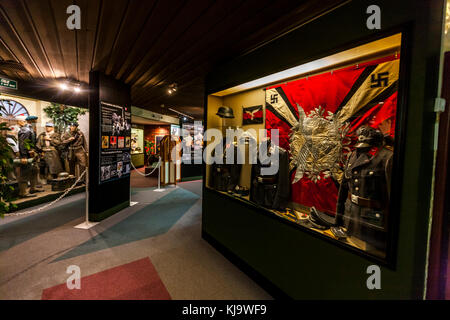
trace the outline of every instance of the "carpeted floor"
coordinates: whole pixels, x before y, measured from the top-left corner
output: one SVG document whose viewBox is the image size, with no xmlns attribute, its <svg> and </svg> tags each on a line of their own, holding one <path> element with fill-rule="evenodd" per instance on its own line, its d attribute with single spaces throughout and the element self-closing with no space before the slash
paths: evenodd
<svg viewBox="0 0 450 320">
<path fill-rule="evenodd" d="M 150 175 L 148 176 L 143 176 L 144 173 L 145 175 L 145 169 L 146 168 L 142 167 L 137 170 L 132 170 L 131 175 L 130 184 L 132 188 L 141 188 L 156 187 L 158 184 L 158 171 L 156 171 Z"/>
<path fill-rule="evenodd" d="M 7 299 L 272 299 L 269 295 L 201 238 L 201 181 L 179 183 L 177 187 L 168 187 L 163 193 L 153 192 L 154 188 L 144 185 L 132 188 L 132 200 L 139 203 L 105 220 L 90 230 L 74 229 L 75 225 L 83 222 L 85 205 L 84 195 L 76 195 L 66 199 L 44 212 L 22 217 L 7 217 L 0 221 L 0 300 Z M 66 271 L 72 266 L 80 267 L 81 290 L 68 290 L 66 283 L 71 275 Z M 132 185 L 137 186 L 136 182 L 132 177 Z"/>
</svg>

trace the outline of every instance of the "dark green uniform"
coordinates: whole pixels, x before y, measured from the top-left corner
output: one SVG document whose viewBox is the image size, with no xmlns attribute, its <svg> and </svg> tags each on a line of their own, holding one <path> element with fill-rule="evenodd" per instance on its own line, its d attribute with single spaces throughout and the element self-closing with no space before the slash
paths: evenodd
<svg viewBox="0 0 450 320">
<path fill-rule="evenodd" d="M 372 156 L 368 152 L 358 149 L 352 152 L 347 161 L 344 168 L 344 177 L 340 187 L 337 206 L 337 224 L 345 227 L 349 235 L 363 241 L 377 250 L 384 251 L 386 247 L 387 219 L 389 206 L 392 163 L 392 159 L 393 153 L 390 147 L 383 146 Z"/>
</svg>

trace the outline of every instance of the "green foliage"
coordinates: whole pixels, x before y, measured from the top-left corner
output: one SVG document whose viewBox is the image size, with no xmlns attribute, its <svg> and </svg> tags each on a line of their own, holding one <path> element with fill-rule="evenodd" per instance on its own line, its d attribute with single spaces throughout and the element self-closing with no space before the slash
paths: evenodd
<svg viewBox="0 0 450 320">
<path fill-rule="evenodd" d="M 30 150 L 35 147 L 34 143 L 29 139 L 25 139 L 24 141 L 23 139 L 23 145 L 26 150 Z"/>
<path fill-rule="evenodd" d="M 52 104 L 44 108 L 44 111 L 46 114 L 53 122 L 57 131 L 64 132 L 71 122 L 77 122 L 79 115 L 84 115 L 86 112 L 86 110 L 80 108 L 74 107 L 70 107 L 54 103 L 50 103 Z"/>
<path fill-rule="evenodd" d="M 0 123 L 0 132 L 2 133 L 0 136 L 0 217 L 3 217 L 4 213 L 8 213 L 13 206 L 9 201 L 11 200 L 8 195 L 11 194 L 11 187 L 7 188 L 6 183 L 8 180 L 8 173 L 13 170 L 13 155 L 12 150 L 9 145 L 4 134 L 3 133 L 9 129 L 7 123 Z"/>
</svg>

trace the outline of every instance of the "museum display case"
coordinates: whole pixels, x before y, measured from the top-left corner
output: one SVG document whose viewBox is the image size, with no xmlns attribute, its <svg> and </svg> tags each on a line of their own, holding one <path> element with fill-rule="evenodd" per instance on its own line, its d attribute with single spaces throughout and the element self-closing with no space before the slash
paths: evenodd
<svg viewBox="0 0 450 320">
<path fill-rule="evenodd" d="M 352 298 L 365 299 L 420 298 L 425 296 L 427 259 L 433 170 L 435 119 L 434 107 L 440 84 L 442 17 L 442 3 L 433 3 L 432 8 L 416 2 L 414 15 L 401 10 L 407 1 L 392 2 L 383 1 L 383 30 L 369 30 L 362 19 L 358 25 L 349 16 L 359 17 L 367 9 L 363 2 L 351 2 L 233 60 L 218 65 L 208 75 L 205 82 L 205 100 L 206 157 L 212 159 L 241 157 L 247 150 L 269 149 L 266 159 L 247 159 L 237 165 L 207 162 L 204 166 L 202 237 L 242 270 L 275 296 L 299 299 L 345 299 Z M 378 267 L 383 279 L 383 290 L 367 290 L 368 268 L 371 264 Z M 209 135 L 211 129 L 225 133 L 227 128 L 240 129 L 253 135 L 240 137 L 239 132 L 228 142 Z M 280 168 L 275 173 L 263 174 L 263 170 L 275 166 Z M 404 12 L 395 16 L 389 12 Z"/>
<path fill-rule="evenodd" d="M 299 226 L 311 230 L 342 244 L 355 248 L 386 260 L 388 248 L 394 240 L 389 234 L 394 227 L 390 216 L 396 214 L 390 206 L 392 174 L 398 107 L 398 95 L 401 42 L 400 33 L 311 62 L 315 67 L 303 67 L 303 73 L 277 83 L 270 83 L 248 90 L 228 89 L 209 95 L 207 112 L 208 128 L 220 129 L 224 136 L 223 144 L 219 146 L 223 157 L 223 163 L 213 163 L 207 166 L 206 186 L 227 196 L 238 198 Z M 235 129 L 234 137 L 226 137 L 226 130 Z M 273 173 L 264 174 L 264 170 L 271 166 L 276 167 Z M 227 152 L 235 155 L 227 159 Z M 255 151 L 257 155 L 250 155 L 250 151 Z"/>
</svg>

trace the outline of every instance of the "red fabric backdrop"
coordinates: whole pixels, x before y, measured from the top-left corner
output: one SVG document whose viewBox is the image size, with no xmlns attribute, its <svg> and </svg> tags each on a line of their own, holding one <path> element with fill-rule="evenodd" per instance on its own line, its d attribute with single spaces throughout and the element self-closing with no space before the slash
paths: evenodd
<svg viewBox="0 0 450 320">
<path fill-rule="evenodd" d="M 398 57 L 390 56 L 384 58 L 318 75 L 267 88 L 268 89 L 281 88 L 291 106 L 295 113 L 295 118 L 298 119 L 298 105 L 305 111 L 306 115 L 319 106 L 327 112 L 335 113 L 348 96 L 352 95 L 355 85 L 367 67 L 398 59 Z M 296 183 L 292 184 L 291 200 L 308 207 L 314 206 L 318 209 L 333 215 L 335 213 L 339 183 L 332 178 L 324 178 L 322 174 L 320 179 L 315 182 L 305 176 Z M 368 105 L 362 114 L 357 113 L 348 120 L 350 127 L 348 134 L 350 141 L 355 141 L 354 135 L 357 128 L 363 125 L 369 125 L 376 128 L 387 119 L 392 119 L 390 135 L 394 138 L 397 97 L 397 89 L 386 97 L 386 93 L 377 105 Z M 279 129 L 279 145 L 286 150 L 290 150 L 289 141 L 289 135 L 291 126 L 269 108 L 266 108 L 266 128 L 270 137 L 270 129 Z M 291 180 L 293 181 L 294 172 L 293 170 Z M 349 148 L 353 148 L 352 143 Z"/>
</svg>

